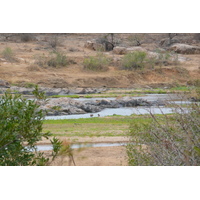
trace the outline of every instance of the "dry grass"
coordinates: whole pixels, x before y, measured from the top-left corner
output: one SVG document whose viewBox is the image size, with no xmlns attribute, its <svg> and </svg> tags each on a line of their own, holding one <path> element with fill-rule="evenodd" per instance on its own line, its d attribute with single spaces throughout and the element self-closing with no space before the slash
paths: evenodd
<svg viewBox="0 0 200 200">
<path fill-rule="evenodd" d="M 171 74 L 166 72 L 165 76 L 159 73 L 151 72 L 140 74 L 133 72 L 127 72 L 121 71 L 116 67 L 110 65 L 108 72 L 97 72 L 99 73 L 82 71 L 83 67 L 82 63 L 85 57 L 91 56 L 95 56 L 97 52 L 83 48 L 85 42 L 100 35 L 96 34 L 72 34 L 62 36 L 63 42 L 62 46 L 58 46 L 58 50 L 65 52 L 69 49 L 76 49 L 76 51 L 67 51 L 66 55 L 69 59 L 73 59 L 77 64 L 69 64 L 68 68 L 46 70 L 42 71 L 32 65 L 34 61 L 33 55 L 39 54 L 40 55 L 48 55 L 52 49 L 49 49 L 48 42 L 43 41 L 33 41 L 26 43 L 16 43 L 2 42 L 0 48 L 1 53 L 5 47 L 9 45 L 18 58 L 23 59 L 20 63 L 8 63 L 1 61 L 0 65 L 0 78 L 13 83 L 16 81 L 25 80 L 33 83 L 51 87 L 56 87 L 61 86 L 66 87 L 71 86 L 78 87 L 100 87 L 104 86 L 111 87 L 134 87 L 134 85 L 141 85 L 141 86 L 152 83 L 171 83 L 175 81 L 182 83 L 186 83 L 190 79 L 196 79 L 200 77 L 200 72 L 199 67 L 200 59 L 199 55 L 182 55 L 191 59 L 180 65 L 188 70 L 188 77 L 183 77 L 179 74 L 173 74 L 173 69 Z M 119 38 L 123 41 L 127 40 L 129 34 L 122 34 Z M 120 55 L 113 55 L 110 53 L 109 57 L 120 58 Z M 167 67 L 169 70 L 176 66 Z M 41 35 L 41 39 L 45 36 Z M 40 50 L 36 50 L 38 46 Z"/>
</svg>

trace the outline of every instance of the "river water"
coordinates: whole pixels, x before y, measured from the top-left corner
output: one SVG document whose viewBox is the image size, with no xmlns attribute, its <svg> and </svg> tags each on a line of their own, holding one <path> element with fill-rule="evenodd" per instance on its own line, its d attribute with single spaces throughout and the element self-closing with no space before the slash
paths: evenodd
<svg viewBox="0 0 200 200">
<path fill-rule="evenodd" d="M 123 142 L 119 143 L 120 142 L 116 142 L 114 143 L 85 143 L 87 144 L 82 143 L 78 144 L 73 144 L 69 146 L 73 149 L 88 147 L 107 147 L 120 146 L 124 146 L 128 143 Z M 52 150 L 53 148 L 51 144 L 47 144 L 49 145 L 37 145 L 36 148 L 37 146 L 37 151 L 43 151 Z"/>
<path fill-rule="evenodd" d="M 70 115 L 52 116 L 46 116 L 45 119 L 52 119 L 56 120 L 61 119 L 75 119 L 86 118 L 90 118 L 90 115 L 93 114 L 93 117 L 98 117 L 99 114 L 101 118 L 102 117 L 116 115 L 129 116 L 133 114 L 139 115 L 144 114 L 149 114 L 150 112 L 154 114 L 163 114 L 161 113 L 167 114 L 174 113 L 173 108 L 162 106 L 157 107 L 155 106 L 147 107 L 143 106 L 140 106 L 136 107 L 132 107 L 112 108 L 107 108 L 99 112 L 95 113 L 78 114 L 74 115 Z M 180 101 L 181 97 L 179 95 L 173 94 L 149 94 L 143 97 L 131 97 L 134 99 L 142 98 L 143 99 L 151 102 L 152 101 L 157 101 L 172 102 L 176 104 L 188 104 L 192 102 L 186 101 Z M 81 101 L 93 101 L 105 99 L 113 100 L 116 98 L 94 98 L 90 99 L 86 98 L 78 98 L 74 100 Z"/>
<path fill-rule="evenodd" d="M 169 114 L 174 112 L 173 108 L 169 107 L 161 106 L 153 106 L 149 107 L 139 106 L 137 107 L 132 107 L 112 108 L 107 108 L 101 111 L 96 113 L 92 113 L 73 115 L 53 116 L 46 116 L 45 120 L 46 119 L 55 119 L 53 120 L 60 119 L 73 119 L 86 118 L 90 118 L 90 114 L 93 114 L 93 118 L 98 116 L 98 114 L 102 117 L 113 115 L 118 115 L 129 116 L 133 114 L 141 115 L 142 114 L 149 114 L 150 112 L 154 114 Z M 180 96 L 172 94 L 173 95 L 163 94 L 149 94 L 143 97 L 131 97 L 134 99 L 142 98 L 148 101 L 162 101 L 181 105 L 182 104 L 189 104 L 193 102 L 187 101 L 182 101 Z M 84 147 L 104 147 L 119 146 L 123 146 L 127 144 L 128 143 L 90 143 L 86 144 L 72 144 L 71 147 L 73 149 Z M 78 98 L 74 100 L 83 101 L 93 101 L 105 99 L 113 100 L 116 98 L 94 98 L 90 99 L 86 98 Z M 52 145 L 38 145 L 36 150 L 43 151 L 48 150 L 52 150 Z"/>
</svg>

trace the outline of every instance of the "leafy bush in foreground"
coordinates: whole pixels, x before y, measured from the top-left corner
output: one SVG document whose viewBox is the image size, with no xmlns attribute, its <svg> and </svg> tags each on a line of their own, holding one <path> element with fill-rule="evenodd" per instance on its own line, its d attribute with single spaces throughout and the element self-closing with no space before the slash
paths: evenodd
<svg viewBox="0 0 200 200">
<path fill-rule="evenodd" d="M 22 96 L 18 95 L 14 95 L 6 93 L 0 99 L 0 165 L 7 166 L 14 166 L 37 165 L 46 165 L 50 160 L 43 155 L 43 153 L 36 151 L 36 143 L 44 138 L 48 139 L 51 135 L 49 132 L 43 133 L 42 128 L 44 116 L 44 112 L 38 109 L 39 107 L 36 101 L 33 101 L 22 98 Z M 51 142 L 53 146 L 52 157 L 51 155 L 52 160 L 56 157 L 59 152 L 61 148 L 61 143 L 57 138 L 53 138 Z M 37 87 L 34 93 L 39 97 L 43 96 L 38 93 Z"/>
</svg>

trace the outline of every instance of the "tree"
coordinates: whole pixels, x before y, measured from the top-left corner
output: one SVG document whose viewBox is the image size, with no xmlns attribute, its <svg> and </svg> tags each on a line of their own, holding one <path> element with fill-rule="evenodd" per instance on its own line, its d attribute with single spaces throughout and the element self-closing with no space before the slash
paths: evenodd
<svg viewBox="0 0 200 200">
<path fill-rule="evenodd" d="M 49 139 L 49 136 L 52 136 L 50 132 L 43 133 L 42 130 L 43 120 L 45 115 L 44 111 L 39 109 L 39 105 L 37 100 L 28 100 L 24 98 L 19 94 L 13 95 L 6 92 L 0 99 L 0 165 L 7 166 L 15 166 L 38 165 L 45 165 L 51 160 L 45 157 L 43 153 L 37 151 L 36 144 L 39 141 L 43 138 Z M 58 154 L 61 147 L 62 142 L 56 138 L 52 138 L 51 142 L 53 146 L 52 156 L 51 159 L 53 160 Z M 40 94 L 37 86 L 34 92 L 38 98 L 44 98 L 44 94 Z"/>
<path fill-rule="evenodd" d="M 131 142 L 127 147 L 128 159 L 129 165 L 137 165 L 142 166 L 146 165 L 167 166 L 193 166 L 200 165 L 200 125 L 200 104 L 194 103 L 184 108 L 177 106 L 175 108 L 175 114 L 171 115 L 165 115 L 163 114 L 158 116 L 150 113 L 151 118 L 145 120 L 141 123 L 136 124 L 132 124 L 130 130 Z"/>
<path fill-rule="evenodd" d="M 177 33 L 168 33 L 169 43 L 168 45 L 170 46 L 172 44 L 172 40 L 176 35 L 177 37 Z"/>
</svg>

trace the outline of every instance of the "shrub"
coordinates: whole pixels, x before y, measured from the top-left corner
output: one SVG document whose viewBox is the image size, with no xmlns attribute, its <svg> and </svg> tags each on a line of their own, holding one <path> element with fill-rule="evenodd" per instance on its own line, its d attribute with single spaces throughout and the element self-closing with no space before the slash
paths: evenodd
<svg viewBox="0 0 200 200">
<path fill-rule="evenodd" d="M 158 55 L 158 57 L 156 59 L 156 65 L 157 63 L 160 67 L 164 65 L 169 65 L 169 62 L 172 57 L 173 56 L 169 53 L 171 52 L 168 52 L 164 51 L 164 52 L 158 49 L 157 48 L 156 52 Z"/>
<path fill-rule="evenodd" d="M 110 59 L 106 57 L 103 53 L 99 53 L 95 56 L 90 56 L 89 58 L 85 58 L 83 62 L 84 68 L 85 69 L 95 71 L 104 71 L 108 70 L 108 66 L 110 62 Z"/>
<path fill-rule="evenodd" d="M 128 40 L 131 46 L 140 46 L 143 42 L 145 38 L 145 35 L 147 34 L 131 34 L 128 38 Z"/>
<path fill-rule="evenodd" d="M 66 56 L 63 53 L 59 52 L 55 52 L 57 51 L 53 52 L 47 57 L 43 55 L 36 55 L 35 58 L 35 64 L 36 64 L 41 67 L 63 67 L 68 65 L 69 63 L 69 61 L 68 61 Z"/>
<path fill-rule="evenodd" d="M 16 61 L 15 54 L 14 53 L 10 47 L 6 47 L 2 52 L 2 54 L 3 58 L 10 62 L 15 62 Z"/>
<path fill-rule="evenodd" d="M 194 33 L 194 38 L 195 40 L 200 41 L 200 33 L 196 33 L 195 35 Z"/>
<path fill-rule="evenodd" d="M 44 133 L 42 131 L 43 121 L 45 113 L 39 109 L 39 104 L 35 101 L 28 100 L 24 98 L 20 95 L 14 95 L 7 93 L 0 98 L 0 165 L 7 166 L 15 166 L 38 165 L 47 165 L 50 159 L 45 157 L 43 153 L 37 151 L 36 143 L 44 138 L 48 139 L 52 135 L 48 132 Z M 51 157 L 53 161 L 59 152 L 61 148 L 61 142 L 56 137 L 51 141 L 53 148 Z M 42 97 L 43 94 L 39 94 L 37 86 L 33 93 L 38 97 Z"/>
<path fill-rule="evenodd" d="M 144 66 L 145 64 L 146 54 L 147 56 L 146 52 L 143 52 L 137 51 L 135 52 L 126 54 L 123 58 L 122 61 L 122 65 L 123 69 L 129 70 L 138 69 L 142 69 Z"/>
<path fill-rule="evenodd" d="M 48 59 L 43 55 L 34 55 L 34 61 L 35 59 L 34 64 L 35 64 L 39 66 L 40 67 L 46 67 L 47 65 L 46 60 Z"/>
<path fill-rule="evenodd" d="M 38 65 L 34 64 L 32 64 L 26 68 L 28 69 L 26 70 L 31 71 L 41 71 L 41 69 Z"/>
<path fill-rule="evenodd" d="M 191 90 L 191 94 L 189 94 L 189 98 L 190 96 L 192 100 L 195 101 L 200 101 L 200 79 L 196 79 L 194 80 L 188 81 L 188 84 L 193 86 L 193 89 Z"/>
<path fill-rule="evenodd" d="M 156 49 L 155 55 L 151 55 L 151 53 L 146 60 L 147 65 L 148 65 L 152 68 L 156 67 L 154 66 L 157 65 L 161 67 L 164 66 L 173 65 L 171 64 L 177 65 L 178 63 L 178 54 L 174 52 L 163 51 L 159 49 Z"/>
<path fill-rule="evenodd" d="M 53 34 L 55 35 L 50 36 L 47 41 L 51 48 L 55 49 L 55 51 L 57 47 L 58 47 L 59 45 L 60 47 L 63 42 L 61 38 L 60 38 L 58 34 Z"/>
<path fill-rule="evenodd" d="M 21 33 L 20 36 L 22 42 L 26 42 L 33 41 L 35 39 L 33 34 L 29 33 Z"/>
<path fill-rule="evenodd" d="M 128 159 L 129 165 L 137 165 L 142 166 L 146 165 L 167 166 L 182 166 L 184 165 L 189 166 L 200 165 L 200 143 L 199 145 L 200 137 L 200 104 L 195 103 L 190 105 L 183 109 L 183 108 L 179 106 L 175 106 L 175 114 L 171 115 L 155 115 L 150 112 L 151 119 L 142 123 L 136 124 L 131 124 L 130 129 L 131 142 L 127 147 Z"/>
<path fill-rule="evenodd" d="M 36 86 L 36 84 L 30 82 L 26 82 L 22 84 L 23 87 L 28 88 L 35 88 Z"/>
<path fill-rule="evenodd" d="M 50 59 L 47 61 L 47 65 L 53 67 L 57 67 L 61 66 L 63 67 L 68 65 L 68 61 L 66 56 L 62 53 L 58 52 L 53 52 Z"/>
</svg>

